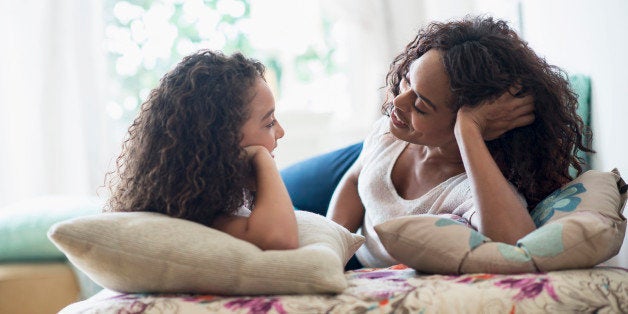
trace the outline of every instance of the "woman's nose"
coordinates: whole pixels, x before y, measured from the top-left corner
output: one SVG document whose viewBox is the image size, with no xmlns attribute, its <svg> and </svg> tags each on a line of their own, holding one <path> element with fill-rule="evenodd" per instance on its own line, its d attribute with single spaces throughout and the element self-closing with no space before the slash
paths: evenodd
<svg viewBox="0 0 628 314">
<path fill-rule="evenodd" d="M 412 97 L 411 97 L 413 92 L 412 90 L 408 90 L 404 92 L 402 92 L 395 97 L 394 97 L 392 102 L 394 107 L 400 109 L 401 111 L 405 111 L 405 107 L 406 109 L 409 104 L 411 105 Z"/>
</svg>

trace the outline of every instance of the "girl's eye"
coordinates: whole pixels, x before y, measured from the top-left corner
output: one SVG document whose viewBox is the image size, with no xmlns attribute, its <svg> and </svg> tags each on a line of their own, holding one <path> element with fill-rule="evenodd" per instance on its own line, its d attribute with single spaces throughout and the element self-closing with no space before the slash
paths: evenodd
<svg viewBox="0 0 628 314">
<path fill-rule="evenodd" d="M 268 125 L 266 125 L 267 128 L 271 128 L 275 125 L 276 121 L 274 118 Z"/>
</svg>

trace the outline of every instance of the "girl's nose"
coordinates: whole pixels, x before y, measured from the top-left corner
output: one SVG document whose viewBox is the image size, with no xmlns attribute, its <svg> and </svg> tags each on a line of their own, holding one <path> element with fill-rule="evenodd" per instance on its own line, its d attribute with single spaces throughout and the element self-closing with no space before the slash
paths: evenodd
<svg viewBox="0 0 628 314">
<path fill-rule="evenodd" d="M 280 139 L 280 138 L 284 137 L 285 133 L 285 131 L 281 125 L 277 120 L 276 122 L 277 128 L 276 139 Z"/>
</svg>

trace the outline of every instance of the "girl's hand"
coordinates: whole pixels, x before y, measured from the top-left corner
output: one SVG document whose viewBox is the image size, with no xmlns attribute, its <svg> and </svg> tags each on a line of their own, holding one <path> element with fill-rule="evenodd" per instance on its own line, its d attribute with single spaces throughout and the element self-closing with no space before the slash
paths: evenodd
<svg viewBox="0 0 628 314">
<path fill-rule="evenodd" d="M 245 152 L 248 159 L 252 166 L 252 171 L 256 171 L 258 167 L 261 163 L 269 162 L 274 164 L 274 160 L 272 156 L 268 150 L 264 147 L 260 145 L 252 145 L 244 147 Z"/>
<path fill-rule="evenodd" d="M 534 101 L 533 97 L 529 95 L 521 98 L 513 96 L 517 91 L 514 87 L 509 91 L 505 92 L 497 99 L 493 101 L 487 101 L 474 107 L 464 106 L 457 113 L 456 125 L 458 128 L 460 123 L 472 123 L 476 125 L 485 141 L 492 140 L 498 138 L 505 133 L 513 129 L 531 124 L 535 120 L 534 111 Z"/>
<path fill-rule="evenodd" d="M 231 235 L 254 244 L 262 250 L 273 250 L 296 249 L 299 244 L 297 223 L 292 202 L 271 153 L 265 147 L 257 145 L 243 147 L 247 158 L 251 164 L 250 191 L 256 191 L 250 216 L 246 217 L 234 215 L 227 215 L 215 221 L 214 227 Z"/>
<path fill-rule="evenodd" d="M 265 147 L 264 147 L 260 145 L 253 145 L 244 147 L 246 154 L 247 158 L 252 161 L 254 161 L 255 157 L 261 152 L 265 152 L 264 151 L 268 152 Z M 270 156 L 270 153 L 267 154 Z"/>
<path fill-rule="evenodd" d="M 257 191 L 257 184 L 258 170 L 260 170 L 260 166 L 265 162 L 269 162 L 274 164 L 273 158 L 265 147 L 258 145 L 253 145 L 244 147 L 246 157 L 251 166 L 248 176 L 247 188 L 252 191 Z"/>
</svg>

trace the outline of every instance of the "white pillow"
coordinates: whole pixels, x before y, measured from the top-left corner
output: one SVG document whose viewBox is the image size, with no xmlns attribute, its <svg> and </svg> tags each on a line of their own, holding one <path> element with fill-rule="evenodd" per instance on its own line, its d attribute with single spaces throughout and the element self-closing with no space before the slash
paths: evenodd
<svg viewBox="0 0 628 314">
<path fill-rule="evenodd" d="M 160 214 L 145 212 L 107 213 L 81 217 L 58 223 L 49 229 L 48 236 L 73 264 L 89 276 L 93 281 L 106 288 L 122 292 L 134 293 L 141 292 L 176 293 L 180 292 L 230 295 L 337 293 L 345 289 L 347 284 L 344 274 L 344 265 L 364 241 L 363 237 L 353 233 L 320 215 L 303 211 L 295 211 L 298 223 L 300 247 L 294 250 L 262 250 L 250 243 L 197 223 Z"/>
</svg>

